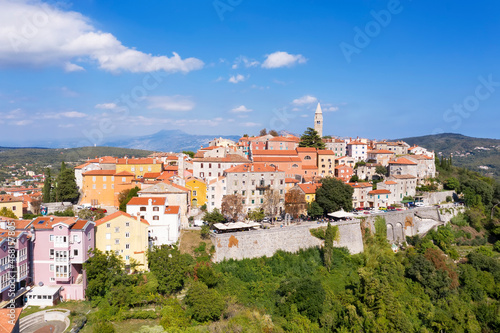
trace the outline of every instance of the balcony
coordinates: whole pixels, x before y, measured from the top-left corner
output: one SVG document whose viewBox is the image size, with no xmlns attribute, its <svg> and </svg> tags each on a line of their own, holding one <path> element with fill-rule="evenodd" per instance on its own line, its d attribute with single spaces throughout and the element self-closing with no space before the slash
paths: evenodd
<svg viewBox="0 0 500 333">
<path fill-rule="evenodd" d="M 268 190 L 270 189 L 270 185 L 268 185 L 260 184 L 256 186 L 256 190 L 261 190 L 263 191 Z"/>
</svg>

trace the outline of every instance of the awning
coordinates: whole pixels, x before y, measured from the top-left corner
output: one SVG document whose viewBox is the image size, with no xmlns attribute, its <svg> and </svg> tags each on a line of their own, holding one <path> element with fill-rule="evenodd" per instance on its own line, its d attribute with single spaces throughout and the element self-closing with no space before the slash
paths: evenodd
<svg viewBox="0 0 500 333">
<path fill-rule="evenodd" d="M 335 218 L 350 218 L 355 216 L 356 215 L 348 212 L 345 212 L 343 209 L 339 210 L 339 211 L 327 214 L 328 215 Z"/>
<path fill-rule="evenodd" d="M 232 222 L 234 223 L 229 223 L 225 224 L 221 223 L 217 223 L 213 225 L 216 229 L 221 230 L 231 230 L 246 229 L 256 227 L 260 227 L 260 223 L 251 222 L 247 223 L 241 222 Z"/>
</svg>

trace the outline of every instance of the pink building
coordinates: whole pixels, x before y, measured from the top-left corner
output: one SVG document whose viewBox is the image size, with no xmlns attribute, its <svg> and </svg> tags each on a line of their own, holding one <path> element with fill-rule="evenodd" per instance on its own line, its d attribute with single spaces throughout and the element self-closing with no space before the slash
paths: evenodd
<svg viewBox="0 0 500 333">
<path fill-rule="evenodd" d="M 15 292 L 17 296 L 19 290 L 31 282 L 29 278 L 29 268 L 28 251 L 29 245 L 28 233 L 24 231 L 4 230 L 0 230 L 0 278 L 1 302 L 8 301 L 13 298 L 11 294 Z M 10 287 L 12 282 L 15 282 L 15 290 Z M 9 253 L 11 256 L 9 259 Z"/>
<path fill-rule="evenodd" d="M 270 139 L 267 143 L 267 149 L 270 150 L 292 150 L 297 148 L 299 144 L 300 139 L 299 138 L 294 136 L 290 136 L 286 137 L 281 136 L 279 137 L 274 137 Z"/>
<path fill-rule="evenodd" d="M 60 294 L 64 300 L 84 300 L 87 283 L 83 265 L 89 258 L 88 251 L 93 249 L 95 244 L 94 233 L 95 222 L 80 219 L 75 217 L 64 217 L 46 216 L 38 217 L 26 226 L 26 230 L 30 230 L 33 250 L 32 254 L 33 266 L 33 282 L 38 286 L 50 286 L 61 287 Z"/>
</svg>

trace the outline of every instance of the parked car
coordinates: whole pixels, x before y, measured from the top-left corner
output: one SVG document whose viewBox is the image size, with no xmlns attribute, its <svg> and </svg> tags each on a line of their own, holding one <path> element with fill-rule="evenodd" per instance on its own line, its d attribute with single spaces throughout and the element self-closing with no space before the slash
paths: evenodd
<svg viewBox="0 0 500 333">
<path fill-rule="evenodd" d="M 423 202 L 416 202 L 415 205 L 417 207 L 424 207 L 425 206 Z"/>
</svg>

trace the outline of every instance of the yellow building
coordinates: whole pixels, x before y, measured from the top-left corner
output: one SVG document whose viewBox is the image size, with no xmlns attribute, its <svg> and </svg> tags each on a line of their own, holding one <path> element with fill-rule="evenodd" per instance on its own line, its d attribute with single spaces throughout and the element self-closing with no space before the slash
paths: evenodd
<svg viewBox="0 0 500 333">
<path fill-rule="evenodd" d="M 148 231 L 149 224 L 146 220 L 131 216 L 131 215 L 121 211 L 116 212 L 97 221 L 95 225 L 95 236 L 96 248 L 104 252 L 111 251 L 122 257 L 126 265 L 130 264 L 133 258 L 140 266 L 137 267 L 138 270 L 147 270 Z"/>
<path fill-rule="evenodd" d="M 82 174 L 82 198 L 80 202 L 82 204 L 88 204 L 94 206 L 118 206 L 118 195 L 122 190 L 134 187 L 136 185 L 131 182 L 134 178 L 134 174 L 126 171 L 116 172 L 113 170 L 91 170 L 93 171 L 88 171 Z"/>
<path fill-rule="evenodd" d="M 188 177 L 186 180 L 186 186 L 191 192 L 191 207 L 196 208 L 194 207 L 199 207 L 207 203 L 207 186 L 205 182 L 195 177 Z"/>
<path fill-rule="evenodd" d="M 328 176 L 332 177 L 334 176 L 335 164 L 335 153 L 331 150 L 319 150 L 317 151 L 318 157 L 317 156 L 318 175 L 324 177 Z"/>
<path fill-rule="evenodd" d="M 142 177 L 146 173 L 159 173 L 163 171 L 163 165 L 161 160 L 153 158 L 122 158 L 116 160 L 116 172 L 118 173 L 124 171 L 129 172 L 133 174 L 137 177 Z"/>
<path fill-rule="evenodd" d="M 316 190 L 319 186 L 322 186 L 319 184 L 298 184 L 297 186 L 304 195 L 306 202 L 309 204 L 313 202 L 315 200 Z"/>
<path fill-rule="evenodd" d="M 0 195 L 0 210 L 5 207 L 6 208 L 11 210 L 18 218 L 22 218 L 23 212 L 23 202 L 21 198 L 14 197 L 10 195 Z"/>
</svg>

